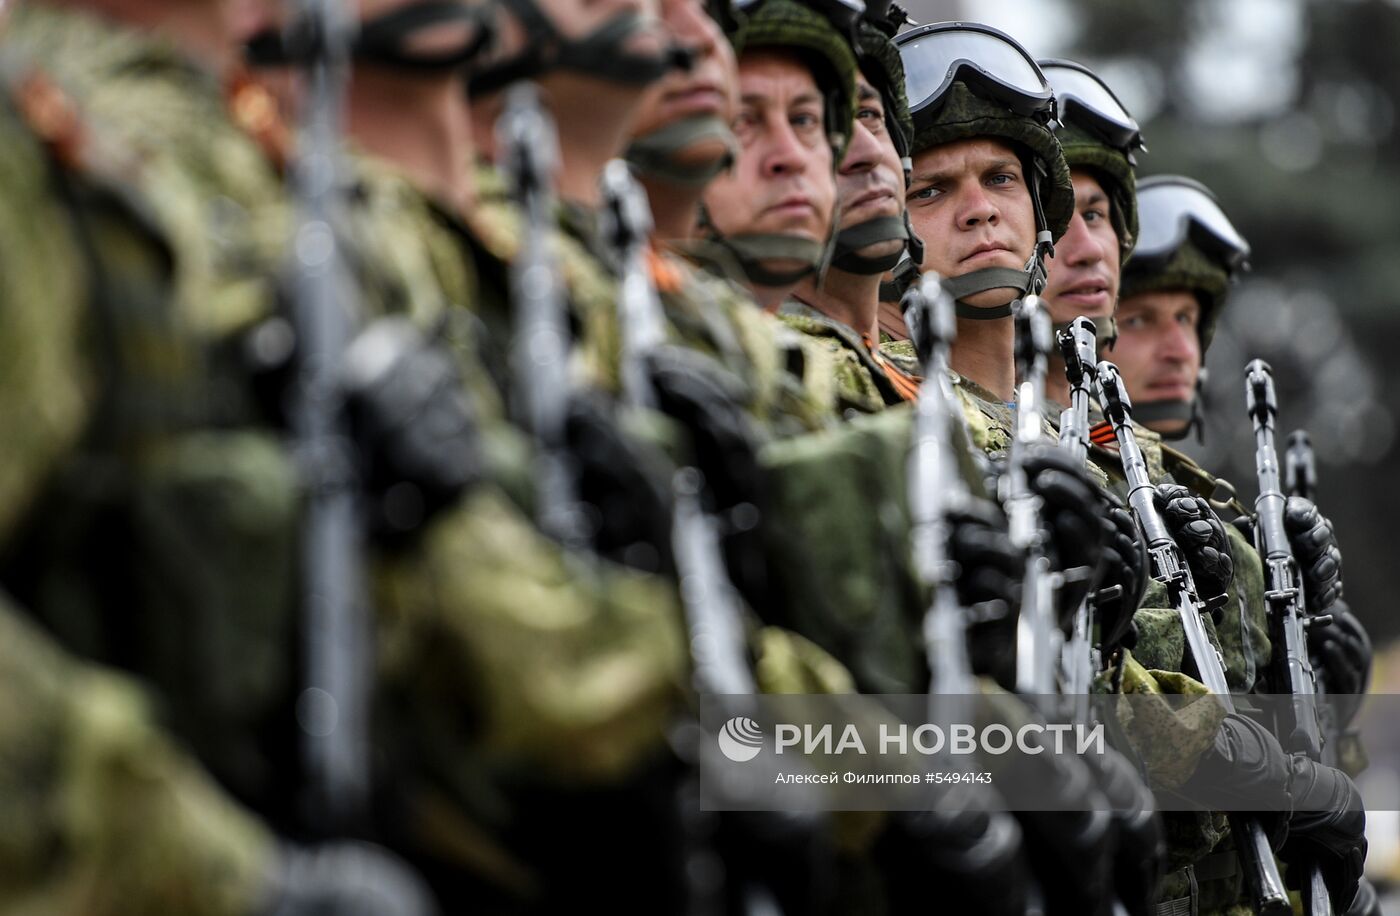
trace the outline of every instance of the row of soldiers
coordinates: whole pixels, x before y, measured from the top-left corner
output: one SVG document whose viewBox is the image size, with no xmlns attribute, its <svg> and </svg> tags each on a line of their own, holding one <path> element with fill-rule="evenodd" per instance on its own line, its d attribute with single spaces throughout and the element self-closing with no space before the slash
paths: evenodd
<svg viewBox="0 0 1400 916">
<path fill-rule="evenodd" d="M 1280 645 L 1253 513 L 1217 478 L 1166 443 L 1198 422 L 1200 365 L 1248 247 L 1205 187 L 1182 177 L 1135 178 L 1139 126 L 1099 78 L 1072 61 L 1035 61 L 1008 35 L 968 22 L 912 28 L 897 5 L 835 0 L 392 0 L 12 0 L 0 4 L 0 449 L 0 912 L 61 914 L 548 912 L 593 905 L 624 912 L 1252 913 L 1284 909 L 1279 868 L 1317 911 L 1376 913 L 1355 774 L 1363 757 L 1344 720 L 1328 730 L 1329 761 L 1288 748 L 1247 714 L 1162 706 L 1101 760 L 1055 759 L 1033 775 L 1060 810 L 1007 814 L 986 803 L 872 816 L 707 812 L 696 803 L 696 698 L 734 694 L 916 694 L 958 683 L 1034 718 L 1034 693 L 1108 692 L 1151 697 L 1290 692 L 1273 675 L 1291 663 L 1341 698 L 1364 693 L 1370 662 L 1367 635 L 1342 601 L 1341 560 L 1331 525 L 1306 498 L 1289 498 L 1281 517 L 1315 627 L 1301 658 Z M 1240 815 L 1230 803 L 1254 791 L 1282 800 L 1266 815 Z M 939 478 L 908 472 L 910 454 L 949 456 Z M 1153 793 L 1193 797 L 1198 811 L 1157 813 Z M 1051 644 L 1094 661 L 1086 676 L 1046 655 Z M 1078 346 L 1047 354 L 1049 318 Z M 1087 404 L 1088 377 L 1107 380 L 1101 407 Z M 1169 580 L 1156 561 L 1170 553 L 1187 569 Z"/>
</svg>

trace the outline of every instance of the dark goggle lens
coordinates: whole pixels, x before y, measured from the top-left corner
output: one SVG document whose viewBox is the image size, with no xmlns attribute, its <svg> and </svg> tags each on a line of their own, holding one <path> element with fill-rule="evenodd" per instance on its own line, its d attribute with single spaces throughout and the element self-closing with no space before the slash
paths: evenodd
<svg viewBox="0 0 1400 916">
<path fill-rule="evenodd" d="M 1115 147 L 1128 151 L 1141 145 L 1141 135 L 1138 123 L 1107 87 L 1095 75 L 1077 68 L 1058 64 L 1042 63 L 1042 72 L 1054 91 L 1057 102 L 1058 118 L 1062 123 L 1076 125 L 1098 135 Z"/>
<path fill-rule="evenodd" d="M 1233 225 L 1213 197 L 1201 187 L 1176 180 L 1156 182 L 1149 179 L 1138 188 L 1140 230 L 1133 257 L 1145 259 L 1168 258 L 1190 235 L 1199 244 L 1221 257 L 1232 272 L 1243 266 L 1250 256 L 1250 246 Z"/>
<path fill-rule="evenodd" d="M 898 42 L 906 76 L 906 90 L 911 110 L 939 101 L 955 80 L 980 83 L 977 88 L 994 93 L 998 99 L 1019 113 L 1030 114 L 1046 109 L 1052 97 L 1051 89 L 1036 64 L 1023 50 L 1006 38 L 992 32 L 962 27 L 909 33 L 908 41 Z"/>
</svg>

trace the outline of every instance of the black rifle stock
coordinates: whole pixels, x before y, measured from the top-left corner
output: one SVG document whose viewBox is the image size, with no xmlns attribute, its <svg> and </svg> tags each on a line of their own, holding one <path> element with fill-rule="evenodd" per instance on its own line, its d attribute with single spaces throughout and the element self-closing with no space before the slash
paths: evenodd
<svg viewBox="0 0 1400 916">
<path fill-rule="evenodd" d="M 1265 594 L 1268 626 L 1273 648 L 1269 671 L 1270 692 L 1291 694 L 1293 701 L 1280 709 L 1278 731 L 1289 751 L 1305 754 L 1316 762 L 1322 760 L 1323 740 L 1318 716 L 1316 679 L 1308 652 L 1307 633 L 1310 626 L 1330 624 L 1330 615 L 1309 618 L 1305 608 L 1301 575 L 1284 528 L 1285 496 L 1280 487 L 1280 472 L 1274 430 L 1278 407 L 1270 366 L 1256 358 L 1246 368 L 1246 400 L 1255 435 L 1259 493 L 1256 499 L 1256 548 L 1264 562 Z M 1302 885 L 1304 909 L 1310 916 L 1332 913 L 1330 896 L 1317 863 L 1306 863 Z"/>
<path fill-rule="evenodd" d="M 299 0 L 288 39 L 304 63 L 304 99 L 292 179 L 298 222 L 293 239 L 291 314 L 300 352 L 289 404 L 290 429 L 306 491 L 303 544 L 303 685 L 297 701 L 304 783 L 301 813 L 310 834 L 324 838 L 357 831 L 367 813 L 370 785 L 369 761 L 370 625 L 365 599 L 364 533 L 359 476 L 338 373 L 357 320 L 354 295 L 336 228 L 343 185 L 341 116 L 354 24 L 353 14 L 341 0 Z"/>
<path fill-rule="evenodd" d="M 1128 501 L 1147 545 L 1153 578 L 1164 585 L 1184 630 L 1187 644 L 1200 679 L 1229 713 L 1235 710 L 1220 654 L 1210 640 L 1202 618 L 1209 610 L 1199 595 L 1186 560 L 1153 502 L 1154 487 L 1148 476 L 1146 464 L 1131 425 L 1131 403 L 1118 370 L 1111 362 L 1100 362 L 1096 371 L 1101 404 L 1116 434 L 1122 462 L 1130 489 Z M 1229 820 L 1256 910 L 1262 914 L 1286 914 L 1292 912 L 1288 897 L 1267 837 L 1257 818 L 1241 813 L 1229 813 Z"/>
</svg>

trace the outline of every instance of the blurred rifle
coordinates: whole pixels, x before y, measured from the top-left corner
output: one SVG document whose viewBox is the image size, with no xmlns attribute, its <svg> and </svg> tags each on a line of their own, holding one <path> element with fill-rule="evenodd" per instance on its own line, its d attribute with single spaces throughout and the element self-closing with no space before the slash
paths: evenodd
<svg viewBox="0 0 1400 916">
<path fill-rule="evenodd" d="M 306 492 L 303 546 L 304 684 L 297 700 L 305 784 L 301 813 L 310 832 L 323 838 L 357 831 L 367 814 L 370 783 L 369 743 L 370 623 L 365 600 L 364 526 L 361 485 L 338 372 L 359 318 L 355 294 L 337 234 L 343 180 L 341 118 L 355 21 L 343 0 L 299 0 L 287 39 L 295 60 L 303 62 L 305 92 L 292 179 L 298 222 L 293 239 L 291 315 L 298 347 L 297 373 L 290 391 L 289 422 Z"/>
<path fill-rule="evenodd" d="M 556 218 L 553 185 L 559 156 L 558 138 L 552 121 L 540 106 L 535 85 L 522 81 L 508 89 L 505 107 L 495 127 L 502 168 L 524 217 L 524 237 L 510 270 L 511 292 L 517 317 L 510 353 L 516 411 L 535 440 L 535 481 L 538 523 L 543 531 L 571 549 L 586 548 L 590 533 L 576 490 L 576 476 L 568 448 L 567 429 L 571 383 L 569 375 L 571 336 L 566 305 L 555 255 Z"/>
</svg>

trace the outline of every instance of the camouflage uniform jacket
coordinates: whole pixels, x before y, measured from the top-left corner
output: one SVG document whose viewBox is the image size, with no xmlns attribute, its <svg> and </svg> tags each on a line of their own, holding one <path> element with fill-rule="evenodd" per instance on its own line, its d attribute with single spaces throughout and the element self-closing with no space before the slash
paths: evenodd
<svg viewBox="0 0 1400 916">
<path fill-rule="evenodd" d="M 830 348 L 833 355 L 841 358 L 837 382 L 845 407 L 862 412 L 871 412 L 914 399 L 917 395 L 918 377 L 897 364 L 855 330 L 795 298 L 789 298 L 779 309 L 779 316 L 787 325 Z"/>
</svg>

